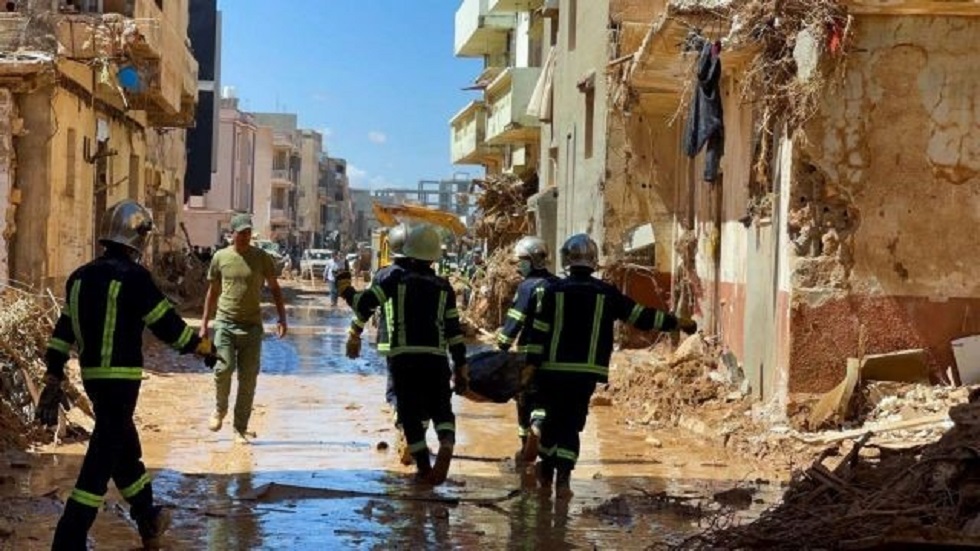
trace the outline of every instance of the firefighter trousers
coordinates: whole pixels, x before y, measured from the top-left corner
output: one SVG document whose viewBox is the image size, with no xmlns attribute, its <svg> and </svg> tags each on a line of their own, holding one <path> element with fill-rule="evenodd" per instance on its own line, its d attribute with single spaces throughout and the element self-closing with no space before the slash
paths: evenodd
<svg viewBox="0 0 980 551">
<path fill-rule="evenodd" d="M 88 532 L 102 506 L 110 478 L 129 505 L 131 517 L 136 520 L 152 513 L 153 493 L 149 476 L 141 459 L 142 451 L 138 433 L 133 418 L 140 388 L 140 381 L 120 380 L 91 380 L 85 382 L 85 389 L 92 403 L 95 416 L 95 424 L 76 484 L 68 499 L 56 529 L 52 549 L 57 550 L 85 550 Z"/>
<path fill-rule="evenodd" d="M 397 413 L 411 453 L 415 455 L 423 452 L 428 453 L 425 437 L 425 420 L 431 418 L 441 443 L 455 444 L 455 419 L 451 403 L 452 393 L 450 385 L 451 375 L 447 357 L 430 354 L 403 354 L 391 358 L 389 365 L 395 393 Z"/>
<path fill-rule="evenodd" d="M 595 389 L 597 381 L 595 374 L 539 370 L 536 375 L 537 395 L 536 400 L 540 408 L 544 410 L 544 417 L 541 428 L 541 437 L 539 455 L 543 462 L 558 469 L 570 471 L 574 469 L 580 450 L 580 433 L 585 427 L 591 397 Z"/>
</svg>

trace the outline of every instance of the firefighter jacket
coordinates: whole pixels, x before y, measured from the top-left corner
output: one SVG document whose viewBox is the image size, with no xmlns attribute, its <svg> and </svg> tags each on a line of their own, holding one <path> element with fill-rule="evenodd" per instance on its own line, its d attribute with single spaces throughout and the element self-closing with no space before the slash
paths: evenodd
<svg viewBox="0 0 980 551">
<path fill-rule="evenodd" d="M 440 277 L 428 266 L 414 266 L 390 271 L 387 276 L 373 283 L 368 289 L 355 294 L 348 288 L 347 294 L 358 319 L 367 319 L 375 309 L 382 307 L 387 325 L 388 341 L 378 345 L 379 352 L 390 357 L 406 354 L 429 354 L 445 356 L 448 348 L 455 366 L 465 365 L 466 350 L 460 326 L 454 291 L 447 280 Z"/>
<path fill-rule="evenodd" d="M 375 314 L 376 308 L 371 310 L 366 316 L 361 314 L 359 309 L 360 297 L 364 294 L 360 293 L 353 294 L 347 293 L 343 298 L 355 313 L 353 320 L 351 322 L 350 330 L 360 336 L 371 316 Z M 404 259 L 398 258 L 391 264 L 378 270 L 373 279 L 371 285 L 376 285 L 390 277 L 392 272 L 404 270 Z M 377 321 L 377 342 L 379 347 L 388 343 L 388 334 L 386 317 L 382 314 Z M 379 349 L 379 353 L 383 355 L 386 353 Z"/>
<path fill-rule="evenodd" d="M 504 325 L 497 334 L 498 345 L 501 350 L 508 351 L 516 340 L 518 352 L 525 353 L 529 352 L 528 344 L 531 336 L 531 327 L 537 322 L 537 313 L 541 297 L 547 284 L 556 281 L 558 277 L 546 270 L 535 270 L 530 273 L 525 280 L 520 283 L 511 307 L 508 311 Z"/>
<path fill-rule="evenodd" d="M 201 340 L 195 331 L 184 322 L 154 283 L 148 270 L 123 254 L 107 251 L 104 255 L 77 269 L 69 277 L 66 284 L 67 307 L 57 321 L 45 355 L 47 372 L 62 378 L 72 345 L 77 349 L 83 381 L 96 379 L 141 380 L 143 363 L 142 342 L 144 328 L 148 327 L 157 337 L 182 353 L 193 352 Z"/>
<path fill-rule="evenodd" d="M 639 305 L 612 286 L 585 273 L 574 273 L 547 285 L 541 297 L 541 307 L 537 323 L 533 324 L 528 363 L 543 371 L 587 373 L 595 375 L 601 383 L 608 381 L 608 368 L 614 342 L 614 325 L 616 320 L 627 322 L 639 329 L 668 331 L 677 328 L 677 318 L 671 314 Z"/>
</svg>

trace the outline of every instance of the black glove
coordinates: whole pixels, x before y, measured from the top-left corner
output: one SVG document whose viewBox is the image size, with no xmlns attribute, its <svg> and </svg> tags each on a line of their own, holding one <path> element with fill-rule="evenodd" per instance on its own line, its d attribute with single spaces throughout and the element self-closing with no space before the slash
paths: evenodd
<svg viewBox="0 0 980 551">
<path fill-rule="evenodd" d="M 217 353 L 216 345 L 207 337 L 203 337 L 195 349 L 194 353 L 203 359 L 205 364 L 209 369 L 213 369 L 219 361 L 223 362 L 224 361 Z"/>
<path fill-rule="evenodd" d="M 71 406 L 61 384 L 61 379 L 56 376 L 51 374 L 47 374 L 44 379 L 45 385 L 39 398 L 38 403 L 35 409 L 35 419 L 47 427 L 52 427 L 58 425 L 59 406 L 63 407 L 67 411 Z"/>
<path fill-rule="evenodd" d="M 343 295 L 346 290 L 352 286 L 352 275 L 350 271 L 346 270 L 341 270 L 335 273 L 335 282 L 338 295 Z"/>
<path fill-rule="evenodd" d="M 357 359 L 360 355 L 362 342 L 360 334 L 353 331 L 349 331 L 346 343 L 346 357 L 350 359 Z"/>
<path fill-rule="evenodd" d="M 685 333 L 689 335 L 696 333 L 698 330 L 698 326 L 697 322 L 691 319 L 685 318 L 678 318 L 678 328 Z"/>
<path fill-rule="evenodd" d="M 459 395 L 463 395 L 467 393 L 469 389 L 469 368 L 467 364 L 463 364 L 454 368 L 453 377 L 454 392 Z"/>
</svg>

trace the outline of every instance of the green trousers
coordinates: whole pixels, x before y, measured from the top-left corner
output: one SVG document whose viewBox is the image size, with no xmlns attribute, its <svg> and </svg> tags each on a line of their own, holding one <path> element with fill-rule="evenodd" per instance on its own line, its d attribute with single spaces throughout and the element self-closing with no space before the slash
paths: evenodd
<svg viewBox="0 0 980 551">
<path fill-rule="evenodd" d="M 264 331 L 262 325 L 242 324 L 225 321 L 216 321 L 214 342 L 219 355 L 226 361 L 217 363 L 214 373 L 216 386 L 216 411 L 222 415 L 228 412 L 232 373 L 237 371 L 238 386 L 234 410 L 233 429 L 243 432 L 247 429 L 252 410 L 257 380 L 260 369 L 261 348 Z"/>
</svg>

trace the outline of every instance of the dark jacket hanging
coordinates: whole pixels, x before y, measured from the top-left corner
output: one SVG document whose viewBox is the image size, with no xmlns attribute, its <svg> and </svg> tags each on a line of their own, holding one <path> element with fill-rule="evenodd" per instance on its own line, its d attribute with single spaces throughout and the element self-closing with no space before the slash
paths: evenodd
<svg viewBox="0 0 980 551">
<path fill-rule="evenodd" d="M 690 157 L 695 157 L 707 144 L 704 179 L 707 182 L 715 182 L 718 176 L 721 158 L 724 152 L 724 132 L 723 111 L 720 88 L 721 64 L 717 44 L 705 40 L 697 64 L 697 85 L 684 132 L 684 151 Z"/>
</svg>

